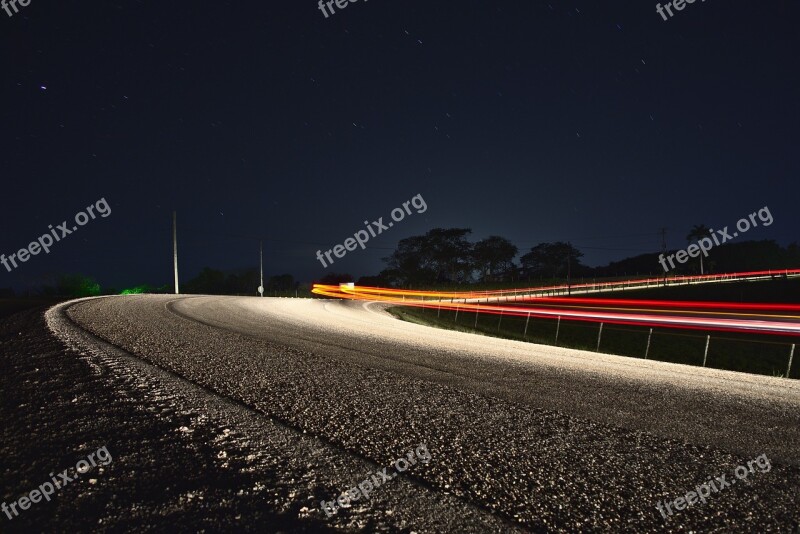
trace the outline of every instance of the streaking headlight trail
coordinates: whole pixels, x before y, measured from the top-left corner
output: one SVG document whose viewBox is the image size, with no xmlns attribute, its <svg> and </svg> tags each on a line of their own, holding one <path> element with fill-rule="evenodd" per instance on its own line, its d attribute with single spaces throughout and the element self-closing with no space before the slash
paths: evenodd
<svg viewBox="0 0 800 534">
<path fill-rule="evenodd" d="M 501 314 L 508 316 L 533 317 L 656 327 L 784 335 L 800 335 L 800 305 L 790 304 L 709 302 L 703 301 L 672 301 L 620 299 L 563 298 L 567 294 L 581 294 L 605 291 L 613 288 L 628 289 L 655 287 L 663 284 L 663 278 L 647 278 L 632 280 L 539 287 L 509 290 L 456 292 L 409 290 L 357 286 L 353 284 L 328 285 L 316 284 L 311 291 L 317 295 L 343 299 L 376 301 L 398 305 L 428 308 L 453 309 L 474 313 Z M 759 271 L 711 275 L 673 277 L 668 279 L 668 285 L 724 282 L 800 276 L 800 270 L 781 270 L 777 271 Z"/>
</svg>

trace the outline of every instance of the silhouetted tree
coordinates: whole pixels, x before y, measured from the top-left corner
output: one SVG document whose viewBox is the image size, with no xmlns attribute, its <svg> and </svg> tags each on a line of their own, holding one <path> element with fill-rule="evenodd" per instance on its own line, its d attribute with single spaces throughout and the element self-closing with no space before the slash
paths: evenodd
<svg viewBox="0 0 800 534">
<path fill-rule="evenodd" d="M 181 292 L 192 294 L 224 294 L 226 289 L 225 282 L 226 282 L 224 272 L 206 267 L 205 267 L 198 276 L 183 284 L 181 288 Z"/>
<path fill-rule="evenodd" d="M 394 253 L 384 259 L 388 265 L 388 270 L 398 285 L 419 284 L 437 282 L 462 282 L 469 281 L 475 268 L 472 253 L 472 244 L 466 240 L 467 234 L 471 233 L 471 229 L 459 228 L 448 229 L 434 228 L 422 236 L 413 236 L 400 241 Z"/>
<path fill-rule="evenodd" d="M 388 268 L 383 271 L 390 278 L 394 285 L 405 286 L 412 284 L 418 284 L 433 283 L 437 277 L 437 272 L 434 261 L 430 254 L 430 250 L 425 236 L 413 236 L 401 240 L 398 244 L 397 249 L 388 257 L 382 259 L 388 263 Z"/>
<path fill-rule="evenodd" d="M 646 253 L 616 261 L 612 261 L 606 266 L 598 267 L 594 269 L 592 274 L 596 276 L 614 276 L 635 275 L 639 274 L 646 275 L 657 273 L 663 274 L 663 269 L 659 263 L 659 259 L 660 253 Z"/>
<path fill-rule="evenodd" d="M 384 287 L 393 285 L 390 279 L 387 275 L 387 271 L 385 270 L 375 276 L 363 276 L 358 279 L 356 283 L 357 286 L 380 287 Z"/>
<path fill-rule="evenodd" d="M 295 289 L 295 284 L 294 277 L 290 274 L 279 275 L 271 276 L 267 282 L 266 287 L 269 291 L 286 292 Z"/>
<path fill-rule="evenodd" d="M 475 268 L 481 273 L 481 280 L 486 281 L 490 276 L 496 279 L 501 275 L 511 272 L 515 267 L 513 260 L 519 251 L 508 239 L 498 236 L 491 236 L 474 244 L 473 249 L 473 259 Z"/>
<path fill-rule="evenodd" d="M 769 269 L 796 268 L 798 264 L 796 258 L 793 258 L 789 250 L 783 248 L 772 240 L 763 240 L 759 241 L 749 241 L 726 243 L 714 249 L 714 255 L 718 270 L 724 272 L 759 270 Z"/>
<path fill-rule="evenodd" d="M 522 256 L 520 260 L 524 274 L 528 276 L 547 276 L 557 277 L 562 274 L 566 274 L 570 268 L 575 269 L 584 267 L 580 264 L 580 259 L 584 254 L 567 242 L 554 242 L 552 243 L 541 243 L 531 248 L 531 251 Z"/>
<path fill-rule="evenodd" d="M 245 270 L 228 274 L 225 284 L 226 292 L 230 294 L 243 295 L 258 295 L 257 290 L 260 283 L 260 272 L 256 269 L 247 269 Z"/>
<path fill-rule="evenodd" d="M 57 293 L 64 296 L 78 297 L 96 296 L 100 294 L 100 286 L 93 278 L 78 274 L 65 274 L 60 277 L 58 282 Z"/>
<path fill-rule="evenodd" d="M 349 283 L 354 282 L 354 278 L 352 275 L 344 273 L 334 273 L 332 272 L 327 274 L 320 279 L 318 283 L 328 285 L 337 285 L 341 283 Z"/>
</svg>

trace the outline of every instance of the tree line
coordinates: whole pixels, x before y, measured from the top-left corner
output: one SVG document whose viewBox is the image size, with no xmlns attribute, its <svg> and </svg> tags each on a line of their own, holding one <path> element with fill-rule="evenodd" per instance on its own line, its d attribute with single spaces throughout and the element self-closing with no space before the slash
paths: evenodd
<svg viewBox="0 0 800 534">
<path fill-rule="evenodd" d="M 662 252 L 647 253 L 611 262 L 606 266 L 590 267 L 582 263 L 583 253 L 570 243 L 560 241 L 539 243 L 522 253 L 511 241 L 501 236 L 494 235 L 475 242 L 469 240 L 471 228 L 435 228 L 422 235 L 411 236 L 400 241 L 394 252 L 383 259 L 387 267 L 376 275 L 357 279 L 346 273 L 329 273 L 314 282 L 329 284 L 348 282 L 371 286 L 406 287 L 527 282 L 556 279 L 560 280 L 664 274 L 657 259 Z M 712 249 L 706 259 L 701 255 L 671 271 L 669 275 L 800 268 L 800 247 L 796 242 L 784 247 L 772 240 L 725 243 Z M 229 273 L 206 267 L 195 277 L 181 284 L 181 293 L 207 294 L 254 295 L 260 282 L 258 269 L 248 269 Z M 76 297 L 120 293 L 114 288 L 102 289 L 93 278 L 77 275 L 61 275 L 35 293 L 44 295 Z M 300 283 L 289 273 L 266 278 L 264 294 L 289 296 L 300 290 Z M 121 293 L 172 293 L 172 285 L 156 287 L 142 285 L 122 290 Z M 704 225 L 695 225 L 686 237 L 688 244 L 707 234 L 708 230 Z M 12 289 L 0 289 L 0 297 L 14 296 Z"/>
<path fill-rule="evenodd" d="M 606 266 L 590 267 L 582 263 L 583 253 L 569 242 L 541 242 L 517 257 L 520 251 L 511 241 L 501 236 L 491 236 L 476 242 L 469 241 L 470 228 L 435 228 L 422 235 L 412 236 L 401 240 L 393 253 L 383 259 L 387 267 L 375 276 L 363 277 L 356 282 L 363 285 L 406 287 L 433 285 L 532 281 L 542 279 L 560 279 L 664 274 L 657 259 L 662 252 L 647 253 L 611 262 Z M 713 249 L 707 258 L 697 258 L 670 271 L 670 274 L 691 274 L 793 268 L 800 266 L 800 248 L 796 242 L 784 248 L 772 240 L 726 243 Z M 688 243 L 707 231 L 703 225 L 696 225 L 686 237 Z M 327 278 L 333 282 L 355 281 L 348 275 L 331 273 Z"/>
</svg>

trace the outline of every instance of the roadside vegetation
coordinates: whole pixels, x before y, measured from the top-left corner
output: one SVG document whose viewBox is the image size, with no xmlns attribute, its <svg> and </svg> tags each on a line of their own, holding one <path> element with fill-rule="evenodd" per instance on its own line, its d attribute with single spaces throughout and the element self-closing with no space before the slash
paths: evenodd
<svg viewBox="0 0 800 534">
<path fill-rule="evenodd" d="M 649 327 L 604 324 L 601 337 L 600 352 L 644 359 L 646 351 L 648 359 L 691 365 L 702 365 L 707 335 L 711 336 L 706 367 L 773 376 L 782 376 L 786 374 L 791 345 L 798 342 L 798 338 L 789 336 L 756 335 L 711 331 L 682 331 L 674 329 L 654 328 L 651 337 Z M 456 311 L 398 306 L 387 309 L 390 313 L 403 320 L 434 327 L 540 344 L 596 351 L 600 324 L 594 323 L 562 320 L 559 325 L 557 320 L 530 317 L 525 336 L 526 317 L 518 317 L 478 314 L 476 327 L 476 313 L 460 310 L 456 318 Z M 598 298 L 681 300 L 710 300 L 724 302 L 751 302 L 800 303 L 800 280 L 777 279 L 771 281 L 743 282 L 637 290 L 593 295 Z M 800 378 L 800 352 L 796 352 L 790 378 Z M 650 336 L 650 348 L 646 349 Z"/>
</svg>

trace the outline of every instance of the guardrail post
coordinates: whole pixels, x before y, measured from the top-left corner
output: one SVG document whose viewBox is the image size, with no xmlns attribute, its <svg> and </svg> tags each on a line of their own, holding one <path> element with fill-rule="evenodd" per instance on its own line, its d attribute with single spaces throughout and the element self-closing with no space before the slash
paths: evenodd
<svg viewBox="0 0 800 534">
<path fill-rule="evenodd" d="M 790 372 L 792 364 L 793 357 L 795 350 L 795 344 L 792 344 L 790 353 L 788 366 L 787 369 L 786 378 L 790 378 Z"/>
<path fill-rule="evenodd" d="M 459 307 L 457 304 L 455 317 L 454 322 L 455 323 L 457 323 L 458 311 L 459 311 Z"/>
<path fill-rule="evenodd" d="M 557 345 L 558 338 L 560 327 L 561 316 L 558 316 L 557 329 L 556 331 L 555 342 L 554 344 Z"/>
<path fill-rule="evenodd" d="M 647 345 L 645 354 L 644 359 L 647 359 L 648 357 L 652 334 L 653 332 L 653 328 L 650 328 L 649 334 L 648 337 Z"/>
<path fill-rule="evenodd" d="M 602 332 L 604 323 L 601 322 L 599 330 L 597 344 L 596 351 L 599 352 L 600 345 Z"/>
<path fill-rule="evenodd" d="M 524 339 L 527 340 L 527 333 L 530 317 L 530 312 L 528 312 L 528 315 L 526 321 L 524 333 Z"/>
<path fill-rule="evenodd" d="M 437 318 L 441 317 L 440 316 L 441 306 L 441 301 L 440 301 L 437 308 Z"/>
<path fill-rule="evenodd" d="M 503 310 L 501 310 L 500 316 L 498 324 L 498 330 L 497 328 L 498 333 L 500 331 L 503 314 Z"/>
<path fill-rule="evenodd" d="M 705 367 L 706 366 L 708 350 L 710 342 L 710 335 L 707 335 L 707 341 L 705 347 L 704 357 L 703 362 L 703 367 Z"/>
<path fill-rule="evenodd" d="M 479 311 L 476 307 L 476 314 L 474 326 L 474 330 L 476 331 L 477 327 L 478 318 L 479 314 Z"/>
</svg>

